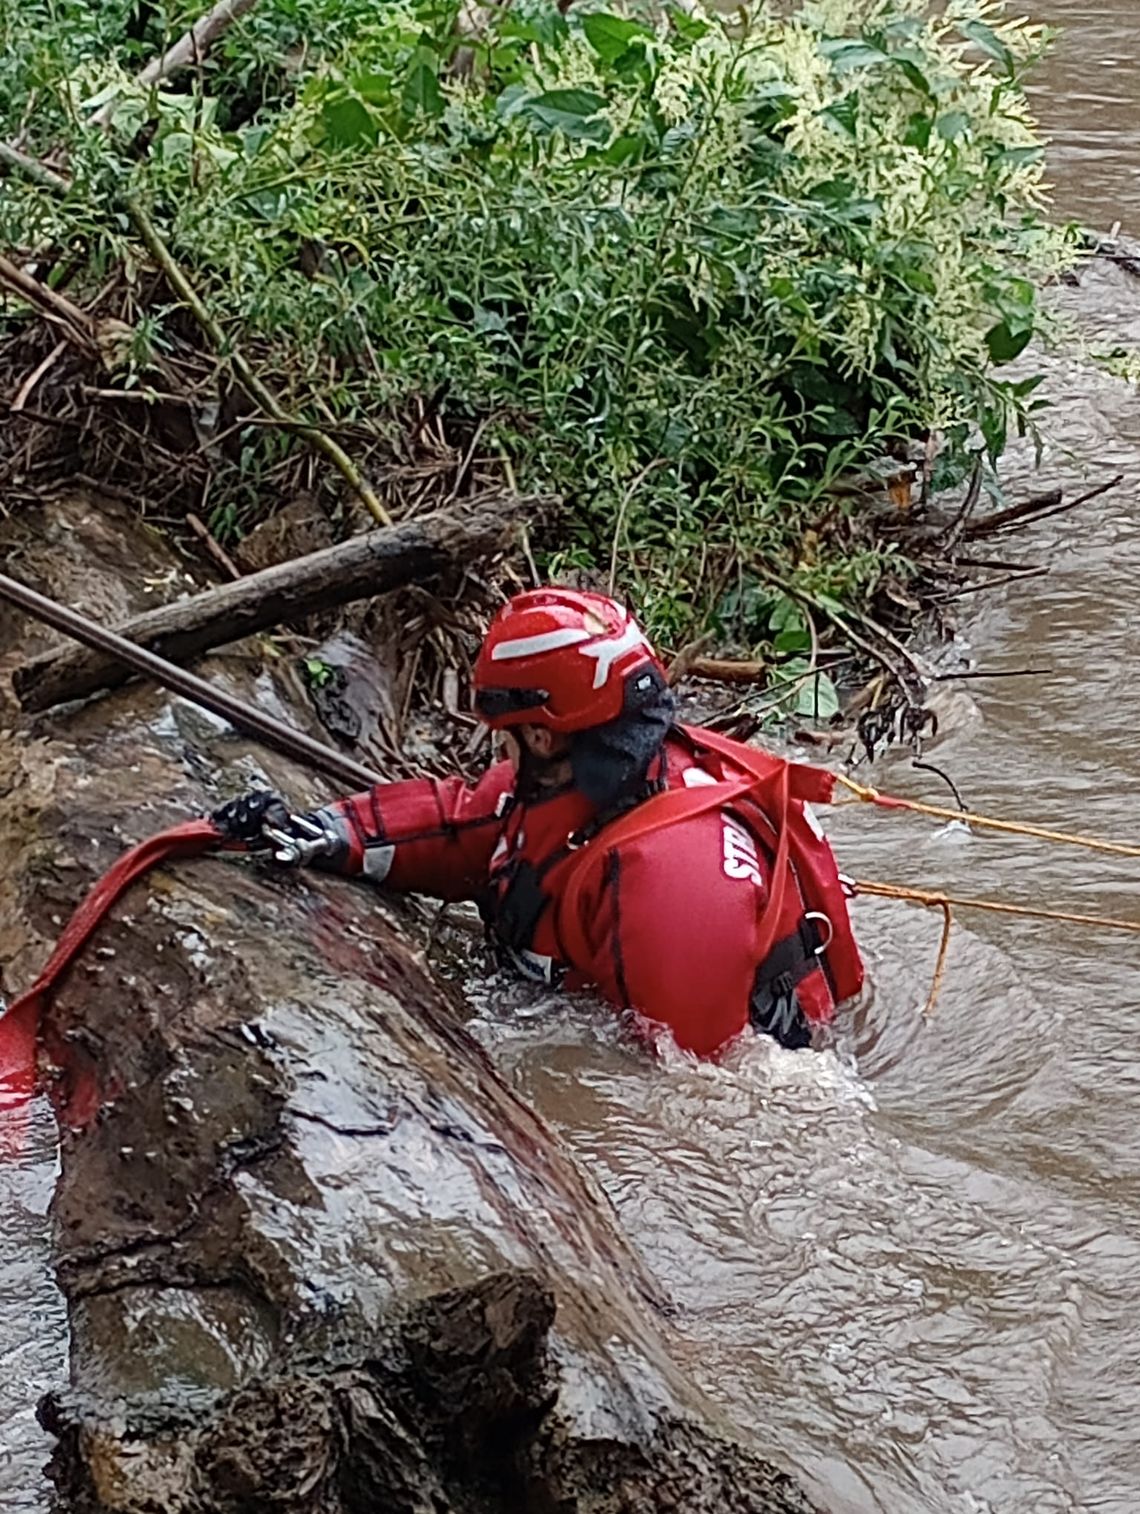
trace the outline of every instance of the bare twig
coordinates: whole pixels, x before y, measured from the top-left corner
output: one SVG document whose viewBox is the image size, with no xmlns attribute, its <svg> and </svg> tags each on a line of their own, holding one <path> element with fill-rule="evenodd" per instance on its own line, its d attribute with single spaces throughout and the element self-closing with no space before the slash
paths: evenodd
<svg viewBox="0 0 1140 1514">
<path fill-rule="evenodd" d="M 67 348 L 67 340 L 61 340 L 36 367 L 21 385 L 9 408 L 11 413 L 17 413 L 23 411 L 27 401 L 42 378 L 47 374 Z"/>
<path fill-rule="evenodd" d="M 1049 675 L 1054 671 L 1050 668 L 1026 667 L 1007 670 L 971 670 L 934 675 L 934 681 L 982 680 L 1000 678 Z"/>
<path fill-rule="evenodd" d="M 920 760 L 916 757 L 912 759 L 911 767 L 915 769 L 932 772 L 943 780 L 951 790 L 960 809 L 965 813 L 968 808 L 964 801 L 958 788 L 951 777 L 941 767 L 927 761 Z"/>
<path fill-rule="evenodd" d="M 940 544 L 942 550 L 947 556 L 951 553 L 961 538 L 980 497 L 983 477 L 983 459 L 979 456 L 976 460 L 967 491 L 961 508 Z"/>
<path fill-rule="evenodd" d="M 242 577 L 242 573 L 233 560 L 209 530 L 204 521 L 195 513 L 187 512 L 186 521 L 192 532 L 202 543 L 208 554 L 228 577 L 235 580 Z"/>
<path fill-rule="evenodd" d="M 954 567 L 959 568 L 973 568 L 999 572 L 1021 573 L 1026 572 L 1030 573 L 1038 571 L 1039 564 L 1021 563 L 1007 560 L 959 556 L 955 560 Z"/>
<path fill-rule="evenodd" d="M 146 65 L 137 77 L 135 83 L 145 88 L 155 85 L 197 62 L 219 36 L 238 18 L 253 7 L 257 0 L 219 0 L 212 9 L 198 20 L 191 29 L 163 54 Z M 91 118 L 91 124 L 101 128 L 109 127 L 119 97 L 117 95 L 105 103 Z"/>
<path fill-rule="evenodd" d="M 58 193 L 66 194 L 71 189 L 71 182 L 65 177 L 41 162 L 9 144 L 0 143 L 0 165 L 16 170 L 26 177 L 46 188 Z"/>
<path fill-rule="evenodd" d="M 617 513 L 612 544 L 610 569 L 608 585 L 608 593 L 612 596 L 615 590 L 620 543 L 628 508 L 634 496 L 648 475 L 655 469 L 665 464 L 665 459 L 657 458 L 652 460 L 637 473 L 625 490 Z"/>
<path fill-rule="evenodd" d="M 757 660 L 746 660 L 742 661 L 695 656 L 690 663 L 686 672 L 692 676 L 725 683 L 753 683 L 765 677 L 769 667 L 764 662 Z"/>
<path fill-rule="evenodd" d="M 855 630 L 850 621 L 855 620 L 897 653 L 913 678 L 923 685 L 929 676 L 914 656 L 892 634 L 863 613 L 853 610 L 839 611 L 767 570 L 761 570 L 761 576 L 773 584 L 789 597 L 804 605 L 814 608 L 839 629 L 849 641 L 873 658 L 889 672 L 903 690 L 907 690 L 907 677 L 897 664 L 878 646 Z"/>
<path fill-rule="evenodd" d="M 990 535 L 1016 524 L 1030 520 L 1038 521 L 1075 510 L 1119 486 L 1125 479 L 1122 473 L 1073 500 L 1064 501 L 1058 490 L 971 523 L 964 533 L 966 539 L 971 540 Z"/>
<path fill-rule="evenodd" d="M 98 351 L 94 321 L 81 308 L 0 254 L 0 281 L 39 311 L 45 318 L 62 327 L 70 340 L 88 352 Z"/>
<path fill-rule="evenodd" d="M 938 954 L 931 988 L 922 1012 L 923 1020 L 930 1020 L 939 999 L 944 977 L 953 924 L 952 910 L 949 902 L 942 902 L 940 906 L 943 916 L 943 923 Z"/>
<path fill-rule="evenodd" d="M 672 686 L 688 674 L 693 664 L 697 659 L 714 640 L 714 633 L 710 631 L 683 646 L 671 660 L 668 665 L 666 674 L 668 683 Z"/>
<path fill-rule="evenodd" d="M 1021 583 L 1031 578 L 1048 575 L 1049 569 L 1043 566 L 1030 571 L 1023 571 L 985 580 L 967 585 L 947 593 L 931 597 L 931 603 L 948 604 L 962 597 L 986 590 L 1004 586 L 1011 583 Z"/>
</svg>

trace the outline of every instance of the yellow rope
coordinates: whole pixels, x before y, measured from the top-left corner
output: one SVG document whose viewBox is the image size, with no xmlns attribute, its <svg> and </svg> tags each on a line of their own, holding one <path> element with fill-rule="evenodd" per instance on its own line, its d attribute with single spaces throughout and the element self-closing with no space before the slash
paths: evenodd
<svg viewBox="0 0 1140 1514">
<path fill-rule="evenodd" d="M 883 794 L 873 788 L 864 786 L 842 775 L 836 775 L 837 782 L 853 794 L 857 800 L 890 809 L 902 809 L 942 820 L 957 821 L 980 828 L 1021 835 L 1126 857 L 1140 858 L 1140 846 L 1102 840 L 1021 823 L 1002 820 L 965 811 L 951 809 Z M 1084 917 L 1066 917 L 1078 920 Z"/>
<path fill-rule="evenodd" d="M 932 1016 L 942 988 L 951 936 L 953 921 L 952 909 L 948 903 L 944 903 L 942 907 L 943 915 L 943 923 L 938 954 L 931 989 L 922 1011 L 923 1019 L 928 1020 Z"/>
<path fill-rule="evenodd" d="M 908 901 L 928 907 L 945 909 L 957 907 L 1031 918 L 1052 920 L 1118 930 L 1140 934 L 1140 921 L 1119 919 L 1112 917 L 1080 914 L 951 895 L 897 885 L 873 882 L 868 880 L 855 880 L 854 887 L 856 894 Z"/>
</svg>

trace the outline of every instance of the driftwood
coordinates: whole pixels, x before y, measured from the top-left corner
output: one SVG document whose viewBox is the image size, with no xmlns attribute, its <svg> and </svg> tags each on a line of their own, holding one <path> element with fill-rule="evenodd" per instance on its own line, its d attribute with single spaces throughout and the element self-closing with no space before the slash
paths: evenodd
<svg viewBox="0 0 1140 1514">
<path fill-rule="evenodd" d="M 1076 510 L 1117 487 L 1123 482 L 1124 475 L 1118 475 L 1082 495 L 1065 502 L 1059 490 L 1053 490 L 974 521 L 965 528 L 964 538 L 969 541 L 978 540 L 1031 522 L 1035 523 L 1060 514 Z"/>
<path fill-rule="evenodd" d="M 753 684 L 765 678 L 770 666 L 761 660 L 732 660 L 699 656 L 692 660 L 687 670 L 690 676 L 720 682 Z"/>
<path fill-rule="evenodd" d="M 177 664 L 210 650 L 274 626 L 431 577 L 446 568 L 492 553 L 505 543 L 522 510 L 534 503 L 510 497 L 487 501 L 463 512 L 440 512 L 350 539 L 346 542 L 142 614 L 115 628 L 119 634 Z M 132 674 L 120 663 L 97 652 L 70 648 L 38 656 L 13 672 L 13 686 L 23 709 L 37 711 L 125 683 Z"/>
<path fill-rule="evenodd" d="M 215 858 L 171 869 L 131 897 L 59 994 L 47 1028 L 66 1069 L 55 1096 L 84 1090 L 104 1100 L 100 1118 L 81 1133 L 65 1129 L 52 1216 L 58 1279 L 69 1309 L 71 1381 L 40 1407 L 58 1446 L 50 1468 L 61 1510 L 74 1514 L 553 1514 L 808 1514 L 810 1501 L 713 1410 L 670 1360 L 668 1310 L 598 1193 L 543 1122 L 508 1087 L 462 1025 L 463 1005 L 433 981 L 375 890 L 318 875 L 264 875 L 245 862 Z M 154 688 L 140 687 L 106 709 L 82 707 L 44 736 L 0 744 L 0 923 L 6 992 L 32 979 L 63 914 L 123 843 L 217 802 L 215 733 L 186 723 Z M 70 546 L 61 570 L 44 544 L 43 585 L 62 600 L 92 591 L 95 564 Z M 301 771 L 270 758 L 265 777 L 303 804 L 321 798 Z M 6 657 L 25 629 L 8 619 Z"/>
</svg>

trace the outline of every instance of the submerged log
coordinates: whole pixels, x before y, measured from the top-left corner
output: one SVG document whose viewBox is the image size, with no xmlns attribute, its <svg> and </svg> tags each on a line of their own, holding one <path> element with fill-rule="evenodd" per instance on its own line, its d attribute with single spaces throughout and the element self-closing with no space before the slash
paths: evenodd
<svg viewBox="0 0 1140 1514">
<path fill-rule="evenodd" d="M 718 1415 L 670 1361 L 668 1307 L 623 1237 L 610 1207 L 541 1120 L 507 1086 L 463 1025 L 463 1002 L 433 979 L 402 927 L 400 908 L 372 889 L 314 875 L 265 874 L 243 860 L 208 858 L 161 874 L 124 903 L 58 997 L 48 1029 L 66 1067 L 57 1090 L 96 1089 L 103 1109 L 89 1129 L 65 1132 L 52 1218 L 57 1269 L 71 1325 L 71 1382 L 44 1402 L 40 1416 L 59 1441 L 50 1469 L 61 1508 L 81 1514 L 241 1514 L 272 1510 L 303 1514 L 781 1514 L 813 1507 L 796 1485 Z M 74 900 L 126 842 L 216 803 L 220 734 L 160 691 L 139 687 L 0 744 L 0 951 L 7 993 L 30 980 Z M 304 803 L 325 797 L 283 759 L 266 757 L 263 776 Z"/>
<path fill-rule="evenodd" d="M 115 628 L 122 637 L 180 664 L 215 648 L 321 610 L 335 608 L 415 582 L 421 582 L 449 568 L 489 555 L 503 546 L 527 501 L 508 495 L 456 513 L 439 512 L 367 534 L 190 597 L 141 613 Z M 132 675 L 127 667 L 107 655 L 84 648 L 69 647 L 35 657 L 13 672 L 13 686 L 22 708 L 34 713 L 127 682 Z"/>
</svg>

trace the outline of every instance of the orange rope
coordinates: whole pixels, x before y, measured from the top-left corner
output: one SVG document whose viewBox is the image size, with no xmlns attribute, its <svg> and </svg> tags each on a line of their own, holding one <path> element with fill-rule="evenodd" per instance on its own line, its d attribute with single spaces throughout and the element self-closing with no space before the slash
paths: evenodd
<svg viewBox="0 0 1140 1514">
<path fill-rule="evenodd" d="M 957 821 L 976 827 L 1025 836 L 1132 858 L 1140 858 L 1140 846 L 1102 840 L 1021 823 L 1002 820 L 965 811 L 951 809 L 883 794 L 873 788 L 861 785 L 842 775 L 836 775 L 836 781 L 861 801 L 889 809 L 900 809 L 948 821 Z M 1056 916 L 1076 920 L 1087 918 L 1078 916 Z M 1018 912 L 1011 905 L 1008 912 Z M 1140 930 L 1140 925 L 1128 927 Z"/>
<path fill-rule="evenodd" d="M 855 894 L 914 902 L 926 907 L 946 909 L 956 907 L 1032 918 L 1052 920 L 1118 930 L 1140 934 L 1140 921 L 1043 909 L 989 900 L 961 897 L 898 885 L 856 880 L 854 886 Z"/>
<path fill-rule="evenodd" d="M 953 921 L 951 906 L 947 903 L 943 903 L 942 908 L 944 918 L 938 954 L 931 988 L 922 1012 L 923 1018 L 927 1020 L 932 1016 L 942 988 L 951 936 Z"/>
</svg>

